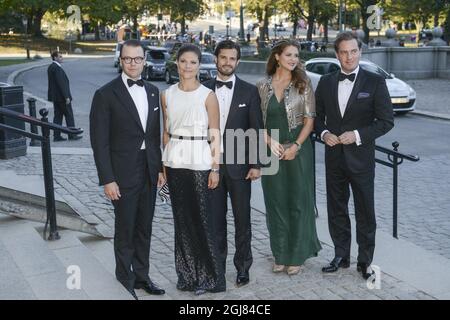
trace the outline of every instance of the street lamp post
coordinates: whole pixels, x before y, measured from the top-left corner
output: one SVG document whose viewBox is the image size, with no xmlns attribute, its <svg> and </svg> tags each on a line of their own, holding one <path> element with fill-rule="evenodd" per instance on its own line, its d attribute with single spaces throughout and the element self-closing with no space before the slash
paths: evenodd
<svg viewBox="0 0 450 320">
<path fill-rule="evenodd" d="M 243 14 L 244 14 L 243 0 L 241 0 L 240 3 L 240 33 L 239 39 L 242 44 L 245 40 L 244 33 L 244 18 Z"/>
<path fill-rule="evenodd" d="M 277 12 L 276 8 L 274 10 L 275 14 L 274 31 L 274 35 L 276 41 L 277 38 Z"/>
<path fill-rule="evenodd" d="M 24 42 L 24 46 L 26 50 L 27 54 L 27 59 L 30 59 L 30 53 L 28 45 L 28 34 L 27 30 L 28 24 L 28 18 L 25 16 L 22 17 L 22 22 L 24 26 L 25 31 Z"/>
</svg>

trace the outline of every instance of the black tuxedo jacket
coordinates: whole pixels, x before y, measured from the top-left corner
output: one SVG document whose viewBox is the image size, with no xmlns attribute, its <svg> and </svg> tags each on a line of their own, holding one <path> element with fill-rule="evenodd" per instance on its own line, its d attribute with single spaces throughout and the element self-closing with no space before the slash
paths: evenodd
<svg viewBox="0 0 450 320">
<path fill-rule="evenodd" d="M 71 92 L 70 91 L 69 80 L 64 70 L 59 66 L 55 63 L 52 62 L 49 66 L 47 70 L 48 80 L 48 101 L 57 102 L 65 102 L 68 97 L 72 100 Z"/>
<path fill-rule="evenodd" d="M 135 170 L 138 157 L 143 141 L 145 140 L 147 162 L 150 174 L 151 184 L 157 184 L 158 172 L 162 172 L 161 153 L 160 115 L 159 92 L 156 87 L 144 81 L 149 106 L 146 128 L 144 132 L 136 107 L 120 76 L 96 91 L 92 103 L 90 115 L 90 136 L 99 178 L 100 186 L 115 181 L 121 187 L 132 187 L 143 178 L 135 175 L 144 174 L 144 170 L 140 173 Z"/>
<path fill-rule="evenodd" d="M 375 139 L 385 134 L 393 128 L 394 124 L 392 104 L 385 80 L 379 75 L 372 73 L 360 68 L 343 117 L 341 117 L 338 100 L 338 77 L 340 70 L 334 73 L 324 75 L 320 80 L 316 90 L 316 109 L 317 115 L 315 123 L 315 130 L 319 137 L 325 129 L 338 136 L 347 131 L 359 130 L 362 145 L 358 146 L 354 143 L 350 145 L 339 145 L 332 147 L 326 146 L 325 155 L 326 164 L 330 168 L 339 166 L 341 157 L 345 157 L 348 168 L 355 173 L 366 172 L 375 168 Z"/>
<path fill-rule="evenodd" d="M 234 87 L 233 95 L 227 120 L 225 130 L 229 129 L 233 130 L 241 129 L 245 132 L 249 129 L 254 129 L 257 136 L 263 127 L 262 113 L 260 106 L 260 98 L 256 86 L 250 84 L 240 79 L 236 76 Z M 226 163 L 227 157 L 227 131 L 223 135 L 223 147 L 224 145 L 223 161 L 226 165 L 227 171 L 231 178 L 236 179 L 244 179 L 250 168 L 260 168 L 258 144 L 250 146 L 249 139 L 246 139 L 245 144 L 239 143 L 239 139 L 234 139 L 234 159 L 233 163 Z M 214 91 L 216 90 L 216 79 L 211 79 L 202 84 Z M 236 156 L 241 153 L 245 154 L 245 163 L 241 159 L 241 164 L 238 164 Z M 232 135 L 228 134 L 228 139 L 233 139 Z"/>
</svg>

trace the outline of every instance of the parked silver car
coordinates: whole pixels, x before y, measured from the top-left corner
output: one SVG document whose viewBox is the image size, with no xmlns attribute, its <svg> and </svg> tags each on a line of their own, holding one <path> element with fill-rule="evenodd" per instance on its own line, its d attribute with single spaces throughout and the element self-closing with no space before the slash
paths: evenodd
<svg viewBox="0 0 450 320">
<path fill-rule="evenodd" d="M 387 86 L 393 106 L 394 111 L 398 114 L 404 114 L 415 109 L 416 101 L 416 92 L 412 87 L 400 79 L 396 78 L 394 74 L 390 74 L 374 63 L 366 60 L 360 60 L 360 67 L 368 71 L 379 74 L 385 78 Z M 311 80 L 314 90 L 315 90 L 322 75 L 334 72 L 340 69 L 340 62 L 335 58 L 315 58 L 306 61 L 305 65 L 307 74 Z"/>
</svg>

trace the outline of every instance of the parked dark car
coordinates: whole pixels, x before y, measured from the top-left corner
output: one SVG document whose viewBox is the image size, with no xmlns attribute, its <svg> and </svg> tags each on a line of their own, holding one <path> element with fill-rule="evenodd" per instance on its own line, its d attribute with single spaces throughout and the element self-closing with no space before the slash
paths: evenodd
<svg viewBox="0 0 450 320">
<path fill-rule="evenodd" d="M 215 77 L 217 74 L 217 70 L 214 59 L 214 55 L 206 52 L 202 52 L 200 68 L 199 73 L 199 77 L 200 83 Z M 179 81 L 179 77 L 178 72 L 176 61 L 176 54 L 174 53 L 171 57 L 166 63 L 165 77 L 166 83 L 170 84 L 175 81 Z"/>
<path fill-rule="evenodd" d="M 164 46 L 170 55 L 171 55 L 178 51 L 178 50 L 182 45 L 183 43 L 179 41 L 166 41 L 163 46 Z"/>
<path fill-rule="evenodd" d="M 307 51 L 309 52 L 316 51 L 318 46 L 317 42 L 311 41 L 300 41 L 299 43 L 301 51 Z M 313 48 L 314 46 L 314 50 Z"/>
<path fill-rule="evenodd" d="M 427 40 L 431 41 L 433 39 L 432 30 L 430 29 L 422 29 L 419 34 L 419 41 L 422 40 Z"/>
<path fill-rule="evenodd" d="M 144 51 L 144 57 L 145 55 L 147 50 L 149 50 L 149 48 L 154 48 L 153 43 L 155 42 L 152 40 L 140 40 L 140 43 Z M 116 50 L 115 67 L 117 67 L 118 74 L 122 72 L 122 69 L 119 62 L 119 55 L 120 49 L 123 44 L 123 42 L 116 46 Z"/>
<path fill-rule="evenodd" d="M 142 76 L 143 78 L 148 80 L 153 79 L 164 79 L 165 73 L 165 64 L 167 60 L 168 60 L 170 56 L 165 48 L 161 47 L 149 46 L 146 47 L 145 60 L 145 64 Z"/>
</svg>

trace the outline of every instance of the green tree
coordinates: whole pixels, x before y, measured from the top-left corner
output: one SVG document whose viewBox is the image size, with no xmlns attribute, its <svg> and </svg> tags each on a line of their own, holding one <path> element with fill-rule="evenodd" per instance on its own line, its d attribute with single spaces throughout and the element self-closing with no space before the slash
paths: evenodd
<svg viewBox="0 0 450 320">
<path fill-rule="evenodd" d="M 386 17 L 393 19 L 397 18 L 403 21 L 414 21 L 417 27 L 417 32 L 419 33 L 421 29 L 427 27 L 429 22 L 433 17 L 433 25 L 436 26 L 439 24 L 439 19 L 444 16 L 448 9 L 449 1 L 447 0 L 411 0 L 407 2 L 399 0 L 386 0 L 385 5 Z"/>
<path fill-rule="evenodd" d="M 302 11 L 303 11 L 301 3 L 301 0 L 281 0 L 280 3 L 280 7 L 281 7 L 283 11 L 287 13 L 289 17 L 289 19 L 293 24 L 293 32 L 292 34 L 294 38 L 296 37 L 297 33 L 298 26 L 298 22 L 301 16 Z"/>
<path fill-rule="evenodd" d="M 85 0 L 80 3 L 81 11 L 82 15 L 88 18 L 95 31 L 95 37 L 98 41 L 100 38 L 99 26 L 102 25 L 117 24 L 119 20 L 123 17 L 122 8 L 123 1 L 117 0 L 96 0 L 96 2 Z"/>
<path fill-rule="evenodd" d="M 328 42 L 328 25 L 331 19 L 335 17 L 336 15 L 337 0 L 281 0 L 278 5 L 284 12 L 288 13 L 290 21 L 293 23 L 293 37 L 296 37 L 299 19 L 303 17 L 307 20 L 310 32 L 307 35 L 308 40 L 312 40 L 312 32 L 314 24 L 316 21 L 324 26 L 324 40 Z"/>
<path fill-rule="evenodd" d="M 195 20 L 196 18 L 204 13 L 206 5 L 204 0 L 168 0 L 163 2 L 163 9 L 170 12 L 171 20 L 174 22 L 181 24 L 181 34 L 186 34 L 186 22 Z"/>
<path fill-rule="evenodd" d="M 150 1 L 146 0 L 124 0 L 120 2 L 122 3 L 120 11 L 124 14 L 124 19 L 131 21 L 133 25 L 133 30 L 136 32 L 138 29 L 138 21 L 144 12 L 148 9 L 150 5 Z"/>
<path fill-rule="evenodd" d="M 362 28 L 365 34 L 365 36 L 363 42 L 367 43 L 369 42 L 370 34 L 370 30 L 367 23 L 368 20 L 371 15 L 371 13 L 367 13 L 367 10 L 369 6 L 373 5 L 380 4 L 380 0 L 351 0 L 351 1 L 359 6 L 359 8 L 362 20 Z M 413 1 L 402 1 L 406 4 L 408 4 Z"/>
<path fill-rule="evenodd" d="M 246 2 L 248 11 L 256 14 L 259 25 L 259 44 L 264 47 L 264 41 L 269 39 L 269 21 L 270 17 L 274 14 L 277 7 L 277 2 L 279 1 L 273 0 L 249 0 Z"/>
<path fill-rule="evenodd" d="M 301 16 L 303 16 L 307 21 L 308 28 L 307 33 L 307 39 L 308 41 L 312 41 L 312 37 L 314 26 L 316 19 L 319 15 L 320 9 L 323 4 L 321 3 L 324 1 L 316 0 L 302 0 L 304 10 L 301 10 Z"/>
<path fill-rule="evenodd" d="M 42 37 L 41 25 L 43 16 L 48 11 L 52 11 L 50 12 L 61 10 L 61 12 L 65 11 L 68 5 L 72 4 L 73 1 L 65 0 L 58 1 L 44 0 L 2 0 L 0 3 L 0 12 L 5 12 L 10 14 L 28 18 L 27 19 L 27 29 L 28 33 L 34 36 L 38 37 Z"/>
<path fill-rule="evenodd" d="M 337 14 L 337 7 L 336 0 L 324 0 L 321 5 L 319 10 L 318 23 L 322 25 L 323 25 L 324 29 L 323 40 L 328 43 L 328 26 L 330 22 Z"/>
</svg>

